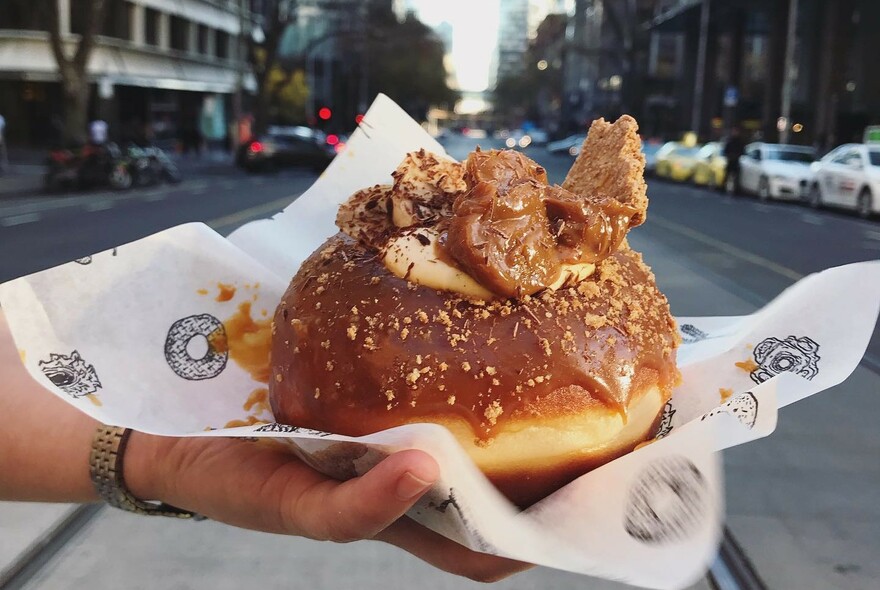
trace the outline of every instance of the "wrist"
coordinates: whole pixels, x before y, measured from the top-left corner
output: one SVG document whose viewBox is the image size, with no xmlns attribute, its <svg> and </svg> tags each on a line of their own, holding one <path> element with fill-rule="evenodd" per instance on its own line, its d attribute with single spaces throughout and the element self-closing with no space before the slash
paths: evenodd
<svg viewBox="0 0 880 590">
<path fill-rule="evenodd" d="M 164 485 L 166 481 L 164 458 L 168 455 L 167 451 L 175 438 L 152 435 L 136 431 L 132 431 L 128 441 L 123 463 L 123 476 L 126 486 L 132 495 L 142 501 L 160 501 L 164 499 Z"/>
</svg>

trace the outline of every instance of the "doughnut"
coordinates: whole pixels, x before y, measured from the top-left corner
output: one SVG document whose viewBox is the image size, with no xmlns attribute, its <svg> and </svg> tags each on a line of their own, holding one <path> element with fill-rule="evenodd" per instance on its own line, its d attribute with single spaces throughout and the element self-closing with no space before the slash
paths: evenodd
<svg viewBox="0 0 880 590">
<path fill-rule="evenodd" d="M 446 427 L 491 482 L 515 505 L 527 507 L 585 473 L 629 451 L 655 434 L 662 409 L 679 379 L 674 357 L 680 339 L 666 300 L 641 256 L 626 244 L 626 231 L 644 221 L 647 202 L 640 179 L 643 161 L 629 149 L 638 140 L 633 119 L 625 117 L 616 123 L 595 122 L 582 151 L 591 154 L 602 174 L 583 174 L 566 187 L 549 185 L 544 169 L 521 153 L 510 151 L 475 151 L 463 165 L 423 151 L 410 153 L 392 176 L 392 184 L 365 188 L 340 207 L 336 222 L 340 228 L 300 266 L 273 317 L 270 402 L 278 423 L 358 437 L 405 424 L 432 423 Z M 606 166 L 608 160 L 636 159 L 634 166 Z"/>
</svg>

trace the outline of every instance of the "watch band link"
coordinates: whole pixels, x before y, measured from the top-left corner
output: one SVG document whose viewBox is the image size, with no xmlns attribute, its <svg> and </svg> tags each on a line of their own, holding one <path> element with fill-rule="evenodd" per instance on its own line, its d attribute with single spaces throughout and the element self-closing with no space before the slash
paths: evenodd
<svg viewBox="0 0 880 590">
<path fill-rule="evenodd" d="M 141 515 L 164 516 L 185 519 L 202 520 L 205 518 L 193 512 L 177 508 L 167 504 L 142 501 L 132 495 L 125 485 L 123 473 L 125 451 L 132 430 L 120 427 L 103 425 L 98 427 L 94 435 L 89 463 L 91 479 L 99 496 L 111 506 Z"/>
</svg>

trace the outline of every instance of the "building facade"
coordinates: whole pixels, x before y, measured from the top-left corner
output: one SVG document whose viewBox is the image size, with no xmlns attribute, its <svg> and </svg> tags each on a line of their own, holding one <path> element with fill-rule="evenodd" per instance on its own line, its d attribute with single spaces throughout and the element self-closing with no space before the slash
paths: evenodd
<svg viewBox="0 0 880 590">
<path fill-rule="evenodd" d="M 648 26 L 659 35 L 677 38 L 683 47 L 674 86 L 664 92 L 679 130 L 692 129 L 705 138 L 722 136 L 733 123 L 743 128 L 748 135 L 774 141 L 787 136 L 790 142 L 814 145 L 824 150 L 844 142 L 859 141 L 866 126 L 880 122 L 880 82 L 871 63 L 880 53 L 880 38 L 875 33 L 880 21 L 880 2 L 869 0 L 668 0 Z"/>
<path fill-rule="evenodd" d="M 223 142 L 228 133 L 232 107 L 232 97 L 240 83 L 253 89 L 253 77 L 243 71 L 243 52 L 239 51 L 242 23 L 249 23 L 249 10 L 242 13 L 240 0 L 108 0 L 109 5 L 86 70 L 92 87 L 89 116 L 108 121 L 112 140 L 141 139 Z M 59 141 L 63 105 L 57 65 L 50 47 L 47 25 L 38 12 L 23 0 L 4 0 L 0 16 L 0 109 L 7 121 L 7 136 L 12 145 L 45 146 Z M 71 51 L 84 27 L 82 4 L 90 0 L 57 0 L 60 28 L 66 47 Z"/>
<path fill-rule="evenodd" d="M 529 44 L 529 0 L 509 0 L 499 3 L 499 17 L 498 40 L 490 71 L 489 87 L 493 88 L 499 80 L 509 76 L 517 76 L 521 74 L 525 66 L 523 59 Z"/>
</svg>

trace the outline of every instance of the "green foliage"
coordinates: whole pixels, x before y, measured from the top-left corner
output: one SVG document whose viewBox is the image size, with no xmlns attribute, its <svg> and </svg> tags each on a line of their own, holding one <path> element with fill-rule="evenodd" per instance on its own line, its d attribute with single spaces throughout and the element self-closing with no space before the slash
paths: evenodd
<svg viewBox="0 0 880 590">
<path fill-rule="evenodd" d="M 384 12 L 373 11 L 370 15 L 370 34 L 368 41 L 369 78 L 371 96 L 381 91 L 391 97 L 414 117 L 423 119 L 431 106 L 443 106 L 451 108 L 458 98 L 458 94 L 447 85 L 447 74 L 444 64 L 444 45 L 428 27 L 412 16 L 401 22 L 387 16 Z"/>
</svg>

